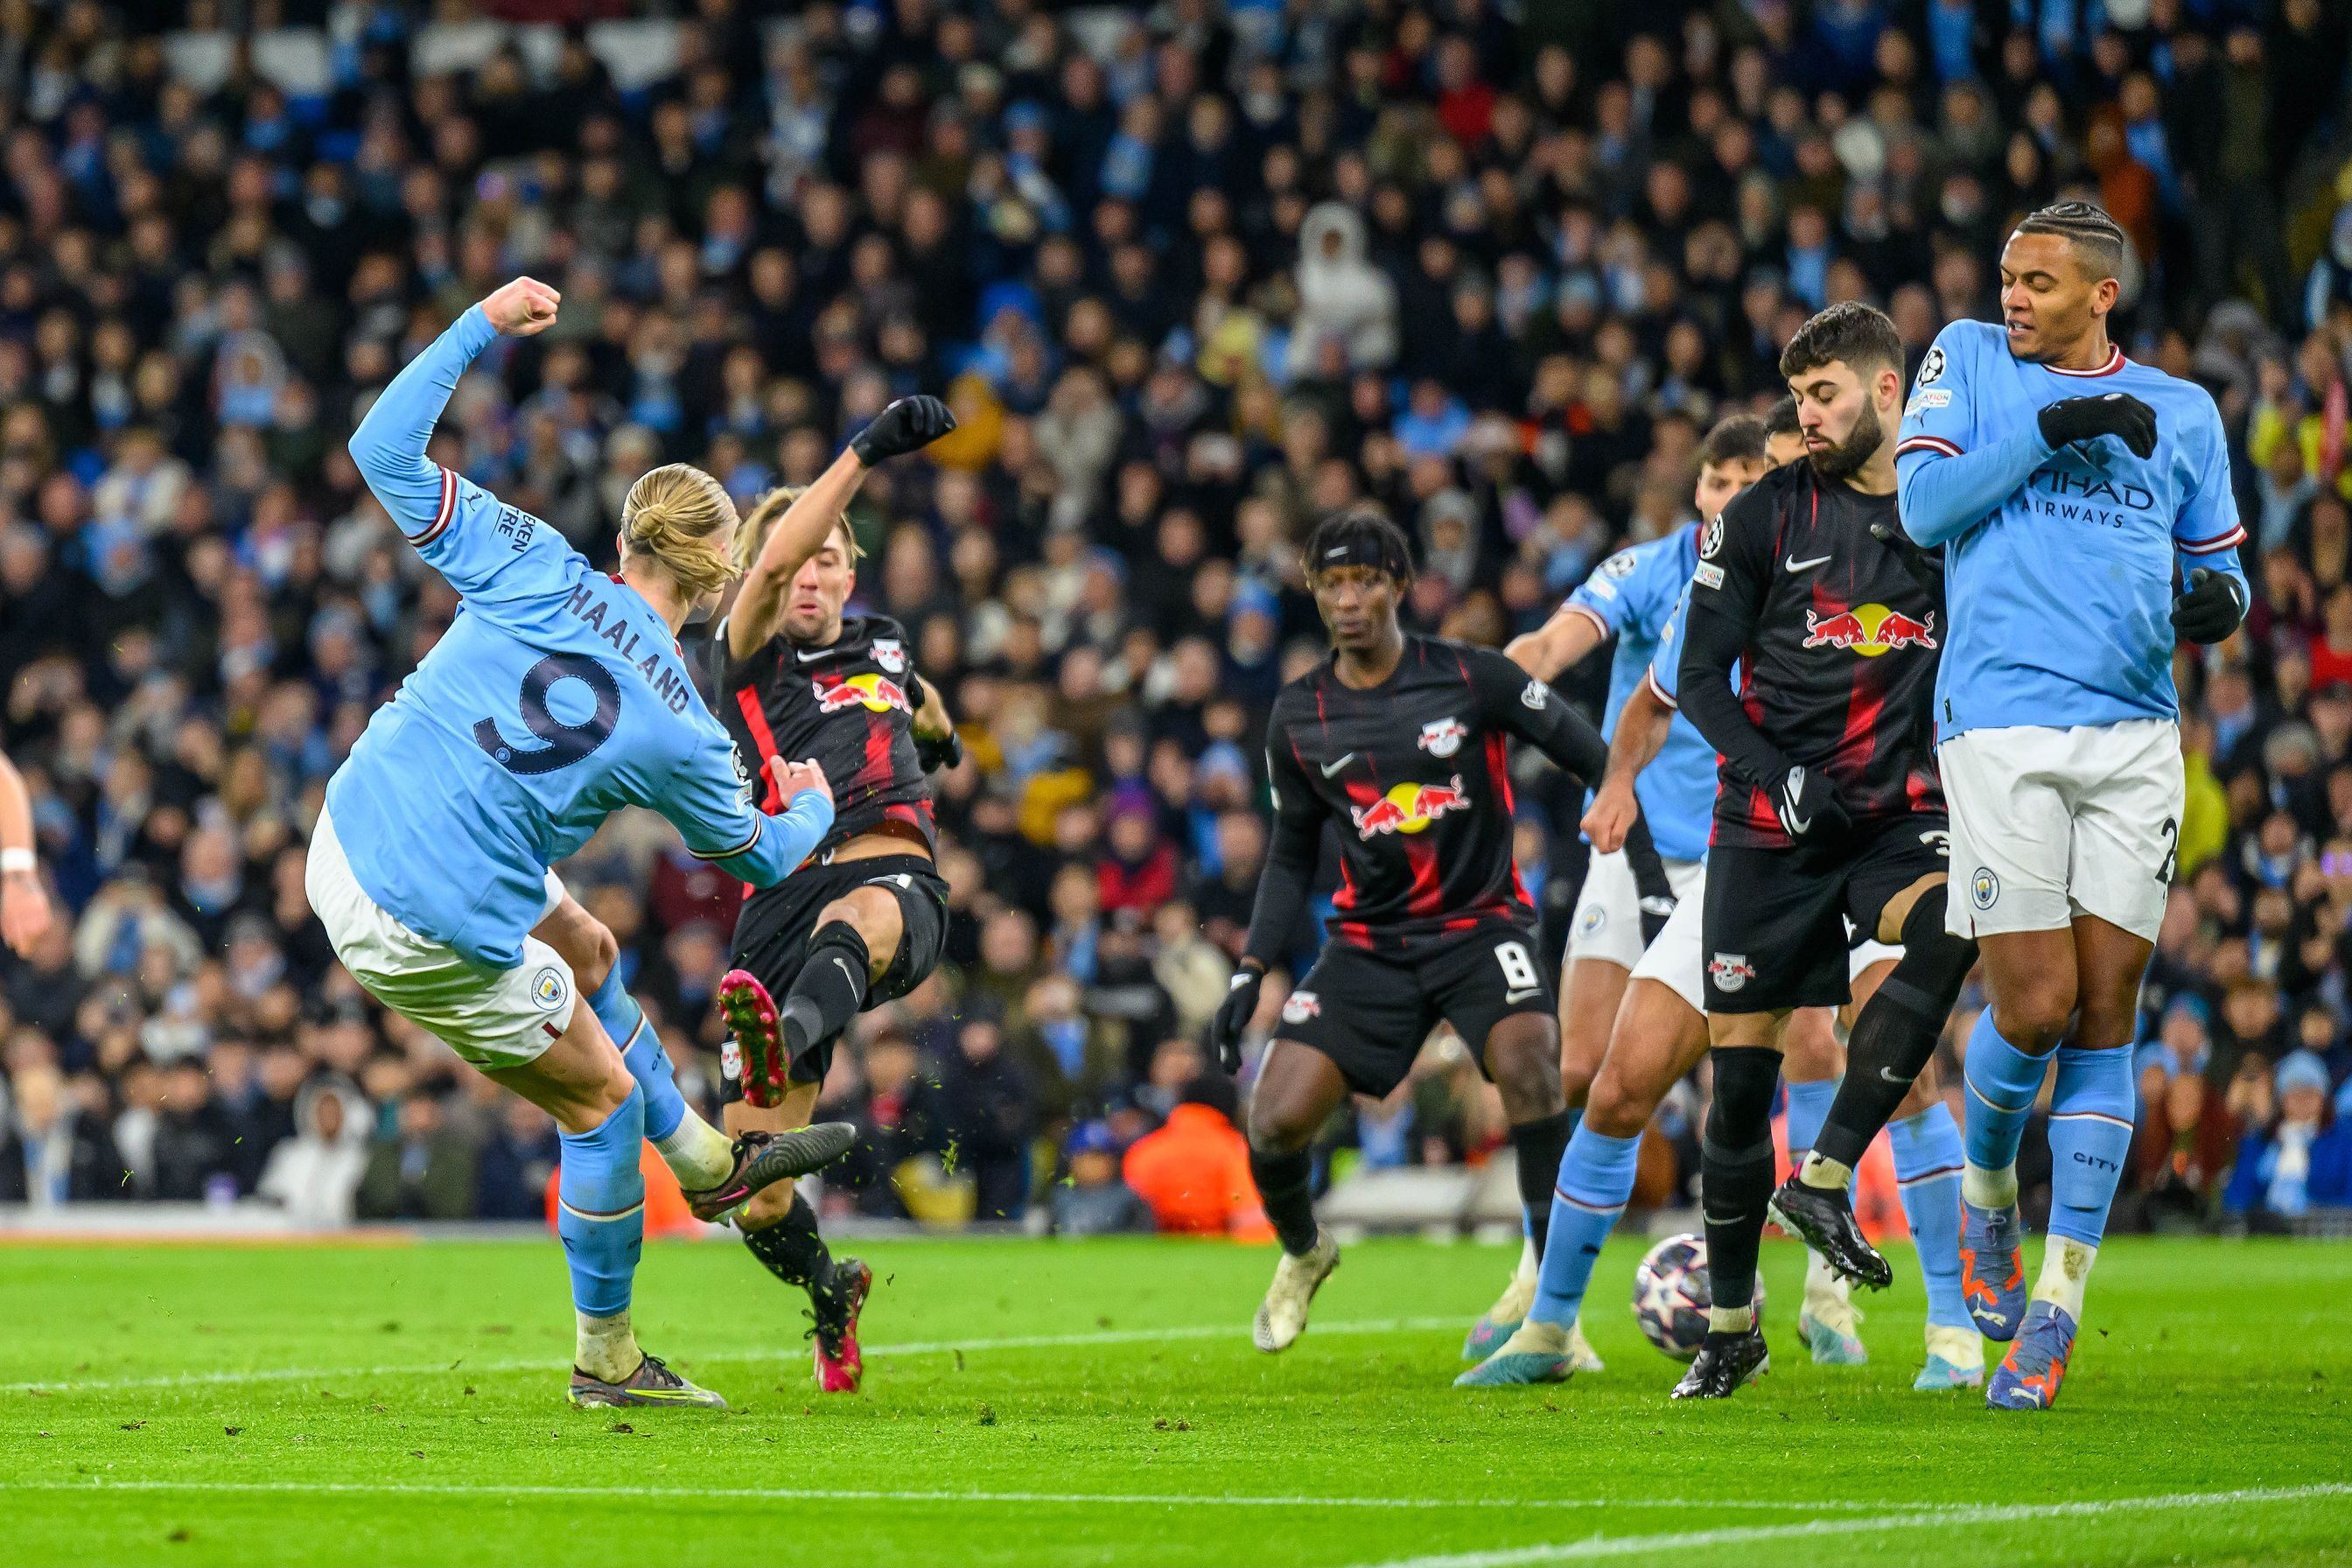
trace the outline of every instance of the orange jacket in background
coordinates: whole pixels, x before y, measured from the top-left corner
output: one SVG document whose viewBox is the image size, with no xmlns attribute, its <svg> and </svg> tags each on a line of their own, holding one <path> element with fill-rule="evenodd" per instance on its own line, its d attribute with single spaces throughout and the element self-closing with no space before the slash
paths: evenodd
<svg viewBox="0 0 2352 1568">
<path fill-rule="evenodd" d="M 650 1237 L 700 1234 L 704 1227 L 694 1217 L 684 1198 L 680 1185 L 650 1142 L 641 1144 L 640 1167 L 646 1183 L 645 1234 Z M 551 1174 L 545 1196 L 547 1220 L 551 1230 L 557 1224 L 561 1169 Z"/>
<path fill-rule="evenodd" d="M 1249 1171 L 1247 1141 L 1214 1107 L 1200 1104 L 1176 1105 L 1164 1127 L 1138 1140 L 1124 1155 L 1123 1178 L 1152 1211 L 1160 1230 L 1171 1233 L 1232 1235 L 1244 1239 L 1263 1240 L 1272 1235 Z"/>
</svg>

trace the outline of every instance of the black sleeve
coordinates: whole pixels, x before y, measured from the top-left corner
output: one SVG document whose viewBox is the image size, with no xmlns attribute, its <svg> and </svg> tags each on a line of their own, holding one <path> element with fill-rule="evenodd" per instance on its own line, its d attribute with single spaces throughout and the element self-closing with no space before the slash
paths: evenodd
<svg viewBox="0 0 2352 1568">
<path fill-rule="evenodd" d="M 1771 487 L 1759 483 L 1736 497 L 1720 516 L 1718 536 L 1711 529 L 1694 581 L 1678 682 L 1681 711 L 1737 775 L 1760 789 L 1776 790 L 1793 764 L 1751 721 L 1730 685 L 1730 672 L 1749 647 L 1769 581 L 1775 531 Z"/>
<path fill-rule="evenodd" d="M 1589 788 L 1598 788 L 1606 770 L 1609 748 L 1597 729 L 1570 704 L 1501 654 L 1479 648 L 1465 654 L 1484 721 L 1528 742 Z M 1637 813 L 1623 846 L 1642 900 L 1673 899 L 1672 888 L 1643 818 Z"/>
<path fill-rule="evenodd" d="M 1266 859 L 1261 873 L 1243 957 L 1265 970 L 1288 952 L 1298 924 L 1307 907 L 1318 856 L 1326 806 L 1312 790 L 1287 735 L 1278 705 L 1268 725 L 1267 763 L 1274 814 Z"/>
</svg>

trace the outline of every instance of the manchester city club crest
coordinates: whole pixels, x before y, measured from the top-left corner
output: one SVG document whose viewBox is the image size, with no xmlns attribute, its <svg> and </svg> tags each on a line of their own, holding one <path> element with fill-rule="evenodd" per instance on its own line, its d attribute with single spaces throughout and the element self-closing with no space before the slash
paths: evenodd
<svg viewBox="0 0 2352 1568">
<path fill-rule="evenodd" d="M 567 998 L 569 988 L 562 973 L 551 964 L 541 968 L 533 977 L 531 994 L 534 1004 L 543 1009 L 551 1012 L 559 1009 Z"/>
</svg>

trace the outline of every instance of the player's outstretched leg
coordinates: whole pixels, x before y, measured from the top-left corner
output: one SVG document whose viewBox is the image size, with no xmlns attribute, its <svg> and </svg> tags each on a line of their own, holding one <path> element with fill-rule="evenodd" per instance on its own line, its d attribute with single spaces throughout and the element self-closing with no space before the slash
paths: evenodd
<svg viewBox="0 0 2352 1568">
<path fill-rule="evenodd" d="M 695 1385 L 639 1348 L 629 1319 L 633 1278 L 643 1243 L 644 1184 L 637 1159 L 644 1126 L 644 1090 L 633 1087 L 625 1101 L 593 1129 L 561 1133 L 558 1224 L 572 1279 L 576 1318 L 576 1347 L 568 1398 L 582 1406 L 671 1405 L 725 1410 L 723 1397 Z"/>
<path fill-rule="evenodd" d="M 1959 1127 L 1939 1099 L 1916 1113 L 1890 1123 L 1888 1131 L 1900 1196 L 1918 1258 L 1927 1302 L 1925 1365 L 1912 1386 L 1925 1392 L 1981 1386 L 1985 1376 L 1981 1342 L 1962 1295 L 1958 1249 L 1961 1171 L 1964 1162 Z"/>
<path fill-rule="evenodd" d="M 1860 1365 L 1868 1363 L 1868 1352 L 1856 1332 L 1863 1314 L 1852 1304 L 1850 1284 L 1833 1270 L 1820 1252 L 1808 1246 L 1803 1302 L 1799 1315 L 1799 1331 L 1816 1365 Z M 1804 1082 L 1785 1082 L 1787 1149 L 1793 1169 L 1811 1149 L 1838 1089 L 1837 1077 Z M 1790 1070 L 1794 1071 L 1800 1020 L 1791 1018 Z"/>
<path fill-rule="evenodd" d="M 2020 1051 L 2000 1034 L 1990 1006 L 1978 1018 L 1969 1039 L 1964 1066 L 1967 1110 L 1962 1190 L 1962 1232 L 1958 1248 L 1965 1304 L 1979 1332 L 1997 1342 L 2011 1341 L 2020 1331 L 2027 1302 L 2021 1252 L 2025 1230 L 2019 1209 L 2015 1162 L 2023 1130 L 2049 1068 L 2050 1057 Z"/>
<path fill-rule="evenodd" d="M 2017 1338 L 1988 1388 L 1988 1404 L 1997 1408 L 2046 1408 L 2056 1400 L 2082 1316 L 2084 1291 L 2132 1138 L 2136 1099 L 2128 1047 L 2083 1049 L 2069 1047 L 2059 1049 L 2049 1129 L 2053 1170 L 2051 1230 L 2041 1271 Z"/>
</svg>

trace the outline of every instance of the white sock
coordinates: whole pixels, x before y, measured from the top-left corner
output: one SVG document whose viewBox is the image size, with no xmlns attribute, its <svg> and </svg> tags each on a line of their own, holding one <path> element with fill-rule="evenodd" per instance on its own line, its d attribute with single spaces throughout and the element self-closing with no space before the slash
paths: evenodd
<svg viewBox="0 0 2352 1568">
<path fill-rule="evenodd" d="M 1799 1178 L 1804 1185 L 1825 1190 L 1847 1190 L 1851 1185 L 1853 1173 L 1852 1167 L 1837 1161 L 1825 1158 L 1815 1152 L 1808 1152 L 1800 1170 Z"/>
<path fill-rule="evenodd" d="M 683 1188 L 692 1191 L 716 1186 L 730 1173 L 735 1166 L 732 1142 L 725 1133 L 706 1121 L 689 1106 L 677 1128 L 667 1136 L 652 1142 Z"/>
<path fill-rule="evenodd" d="M 2016 1204 L 2018 1197 L 2018 1185 L 2014 1163 L 1997 1170 L 1986 1169 L 1970 1163 L 1964 1166 L 1962 1195 L 1969 1204 L 1984 1208 L 2004 1208 Z"/>
<path fill-rule="evenodd" d="M 1535 1279 L 1538 1274 L 1539 1261 L 1532 1237 L 1523 1234 L 1522 1248 L 1514 1274 L 1514 1282 Z"/>
<path fill-rule="evenodd" d="M 2082 1321 L 2085 1286 L 2098 1249 L 2068 1237 L 2053 1236 L 2048 1238 L 2042 1266 L 2031 1299 L 2048 1301 L 2064 1311 L 2078 1326 Z"/>
<path fill-rule="evenodd" d="M 1822 1255 L 1808 1247 L 1804 1291 L 1809 1301 L 1818 1296 L 1826 1296 L 1841 1301 L 1847 1300 L 1844 1281 L 1836 1276 Z"/>
<path fill-rule="evenodd" d="M 574 1363 L 579 1370 L 607 1382 L 619 1383 L 633 1374 L 645 1358 L 635 1338 L 629 1311 L 625 1310 L 610 1317 L 599 1317 L 575 1311 L 576 1342 Z"/>
<path fill-rule="evenodd" d="M 1722 1333 L 1745 1333 L 1754 1327 L 1756 1321 L 1755 1310 L 1752 1304 L 1736 1308 L 1711 1307 L 1709 1310 L 1709 1331 Z"/>
</svg>

